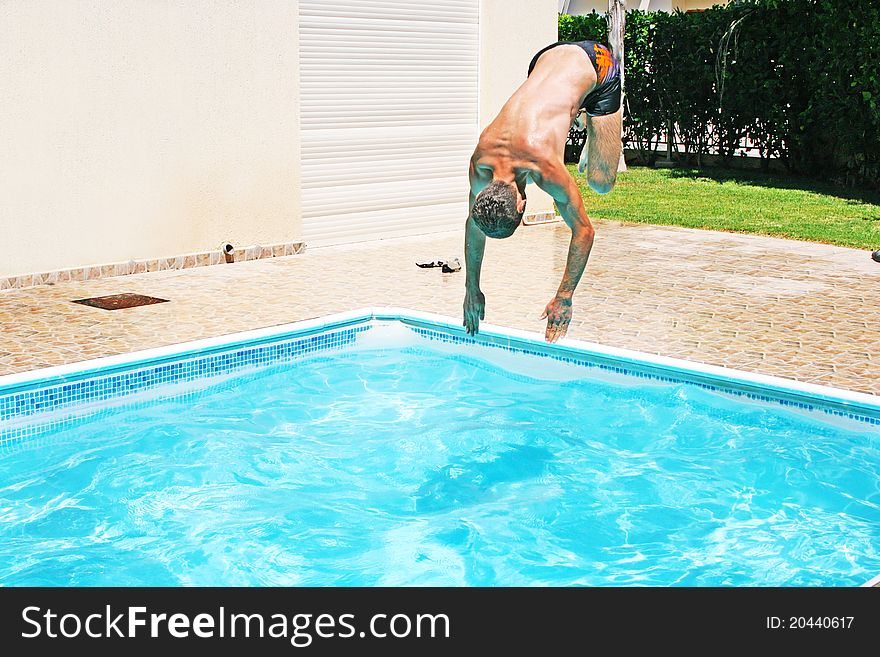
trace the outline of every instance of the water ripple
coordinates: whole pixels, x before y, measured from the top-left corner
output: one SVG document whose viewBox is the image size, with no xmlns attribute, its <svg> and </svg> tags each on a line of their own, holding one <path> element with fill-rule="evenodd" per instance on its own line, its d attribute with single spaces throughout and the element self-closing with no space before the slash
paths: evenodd
<svg viewBox="0 0 880 657">
<path fill-rule="evenodd" d="M 748 405 L 695 387 L 567 376 L 564 382 L 514 377 L 490 364 L 417 349 L 401 353 L 383 350 L 324 358 L 231 380 L 195 400 L 156 402 L 76 424 L 42 446 L 0 457 L 0 585 L 854 585 L 880 572 L 880 451 L 876 434 L 766 405 Z"/>
</svg>

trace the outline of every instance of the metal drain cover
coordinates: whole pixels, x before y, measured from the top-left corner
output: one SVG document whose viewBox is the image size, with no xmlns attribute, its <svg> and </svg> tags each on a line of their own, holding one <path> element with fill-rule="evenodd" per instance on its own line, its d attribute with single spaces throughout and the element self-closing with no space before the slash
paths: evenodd
<svg viewBox="0 0 880 657">
<path fill-rule="evenodd" d="M 106 310 L 117 310 L 122 309 L 168 302 L 170 300 L 133 293 L 123 293 L 119 294 L 74 300 L 72 302 Z"/>
</svg>

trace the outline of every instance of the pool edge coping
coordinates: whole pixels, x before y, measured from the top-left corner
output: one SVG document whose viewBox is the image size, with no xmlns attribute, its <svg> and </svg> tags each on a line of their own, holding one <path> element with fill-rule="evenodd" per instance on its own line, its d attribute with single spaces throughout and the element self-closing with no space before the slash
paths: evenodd
<svg viewBox="0 0 880 657">
<path fill-rule="evenodd" d="M 366 307 L 308 319 L 98 358 L 0 376 L 0 396 L 96 375 L 105 375 L 171 360 L 192 357 L 198 354 L 230 350 L 237 346 L 270 343 L 363 324 L 397 321 L 406 326 L 446 331 L 460 338 L 469 339 L 463 326 L 449 316 L 397 307 Z M 483 323 L 479 329 L 489 344 L 481 344 L 478 337 L 473 340 L 477 346 L 497 345 L 553 351 L 578 355 L 585 360 L 596 357 L 675 374 L 689 382 L 695 376 L 706 378 L 722 387 L 740 385 L 779 394 L 806 397 L 819 404 L 851 405 L 876 413 L 880 412 L 880 396 L 803 382 L 791 379 L 611 346 L 583 340 L 564 338 L 553 344 L 548 344 L 540 333 Z M 863 587 L 880 587 L 880 573 L 858 586 Z"/>
<path fill-rule="evenodd" d="M 866 582 L 859 586 L 870 588 L 876 587 L 880 587 L 880 573 L 870 579 Z"/>
<path fill-rule="evenodd" d="M 72 378 L 81 378 L 91 373 L 102 374 L 201 353 L 231 348 L 237 345 L 276 339 L 374 321 L 399 321 L 406 325 L 426 324 L 444 329 L 461 337 L 467 337 L 463 326 L 448 316 L 398 307 L 366 307 L 293 322 L 108 356 L 0 376 L 0 395 L 10 394 L 18 390 L 60 383 Z M 694 374 L 715 382 L 739 385 L 807 397 L 819 402 L 852 405 L 880 413 L 880 396 L 839 388 L 803 382 L 792 379 L 623 348 L 578 339 L 564 338 L 549 345 L 539 333 L 485 323 L 480 325 L 480 334 L 486 337 L 516 342 L 535 347 L 580 355 L 595 356 L 656 369 L 685 376 Z"/>
<path fill-rule="evenodd" d="M 717 382 L 734 384 L 743 383 L 749 386 L 785 393 L 792 393 L 809 397 L 819 402 L 853 404 L 878 412 L 880 408 L 880 396 L 845 389 L 798 381 L 793 379 L 704 363 L 685 359 L 665 356 L 578 339 L 564 338 L 552 344 L 546 343 L 542 334 L 513 328 L 481 323 L 479 333 L 510 339 L 542 348 L 582 355 L 604 357 L 612 360 L 645 366 L 672 373 L 678 372 L 682 375 L 697 374 Z M 387 315 L 373 315 L 372 320 L 399 320 L 405 323 L 407 319 L 421 320 L 436 326 L 440 325 L 457 333 L 464 333 L 464 328 L 449 317 L 436 314 L 397 308 L 382 308 L 373 310 L 392 311 Z"/>
</svg>

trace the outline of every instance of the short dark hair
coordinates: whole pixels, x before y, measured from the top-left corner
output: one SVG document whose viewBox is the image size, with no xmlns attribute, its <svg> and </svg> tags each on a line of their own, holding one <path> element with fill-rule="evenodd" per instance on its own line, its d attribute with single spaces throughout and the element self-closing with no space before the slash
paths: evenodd
<svg viewBox="0 0 880 657">
<path fill-rule="evenodd" d="M 519 225 L 522 218 L 522 213 L 517 211 L 517 196 L 515 188 L 512 184 L 497 180 L 492 180 L 476 197 L 472 209 L 471 216 L 478 227 L 489 237 L 500 238 L 510 237 Z"/>
</svg>

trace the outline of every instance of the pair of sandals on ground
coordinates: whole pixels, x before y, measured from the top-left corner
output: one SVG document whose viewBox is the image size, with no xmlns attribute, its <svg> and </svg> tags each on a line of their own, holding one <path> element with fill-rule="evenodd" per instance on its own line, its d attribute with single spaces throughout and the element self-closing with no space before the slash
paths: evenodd
<svg viewBox="0 0 880 657">
<path fill-rule="evenodd" d="M 461 264 L 458 258 L 452 258 L 447 261 L 438 260 L 434 261 L 422 261 L 416 262 L 416 265 L 421 268 L 433 268 L 440 267 L 443 273 L 453 273 L 461 270 Z"/>
</svg>

